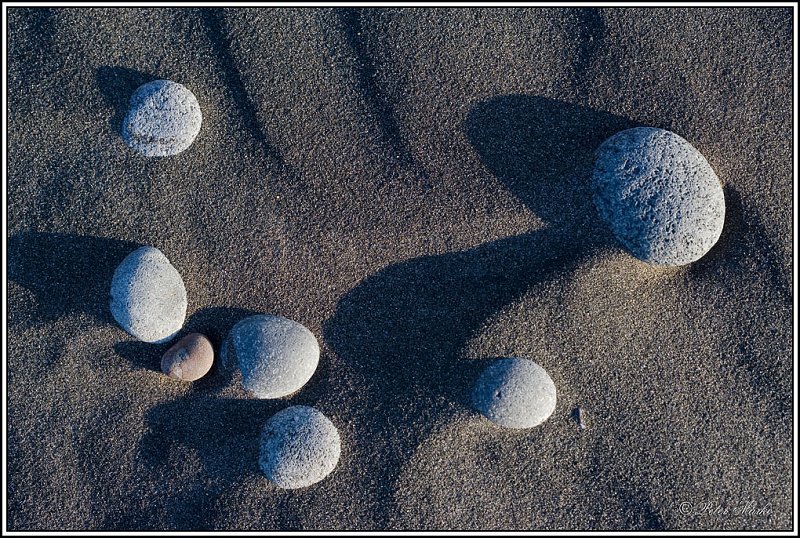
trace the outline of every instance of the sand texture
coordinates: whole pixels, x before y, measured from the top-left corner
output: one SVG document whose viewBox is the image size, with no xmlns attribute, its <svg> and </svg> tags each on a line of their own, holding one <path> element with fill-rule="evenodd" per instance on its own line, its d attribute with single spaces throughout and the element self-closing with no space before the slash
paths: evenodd
<svg viewBox="0 0 800 538">
<path fill-rule="evenodd" d="M 8 19 L 8 528 L 13 530 L 290 529 L 784 529 L 792 523 L 792 11 L 787 9 L 82 9 L 10 8 Z M 280 315 L 309 327 L 322 348 L 318 369 L 302 390 L 283 399 L 257 400 L 216 368 L 192 385 L 162 375 L 160 358 L 170 345 L 139 343 L 116 325 L 107 306 L 113 270 L 126 255 L 144 244 L 160 249 L 180 273 L 189 299 L 186 322 L 174 341 L 193 331 L 208 335 L 216 352 L 233 324 L 253 314 Z M 724 186 L 726 213 L 721 240 L 701 260 L 680 268 L 650 267 L 625 251 L 596 213 L 590 189 L 594 150 L 613 133 L 639 125 L 668 129 L 686 139 L 705 156 Z M 259 469 L 259 438 L 267 418 L 291 405 L 311 405 L 331 420 L 341 436 L 341 458 L 331 475 L 311 487 L 287 491 L 272 485 Z M 529 430 L 502 429 L 470 408 L 470 389 L 490 358 L 529 358 L 547 370 L 558 390 L 557 407 L 546 423 Z M 131 95 L 140 85 L 159 78 L 179 82 L 198 98 L 203 125 L 191 147 L 172 157 L 148 158 L 127 147 L 119 132 Z"/>
</svg>

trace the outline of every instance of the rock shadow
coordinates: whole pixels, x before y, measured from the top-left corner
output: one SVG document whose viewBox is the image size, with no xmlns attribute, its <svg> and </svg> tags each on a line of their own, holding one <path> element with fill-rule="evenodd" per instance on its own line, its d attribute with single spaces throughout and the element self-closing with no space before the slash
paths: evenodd
<svg viewBox="0 0 800 538">
<path fill-rule="evenodd" d="M 282 400 L 231 398 L 221 395 L 218 376 L 211 372 L 205 379 L 194 382 L 189 393 L 171 402 L 159 405 L 149 410 L 146 416 L 146 428 L 136 447 L 137 457 L 147 472 L 148 488 L 158 488 L 159 499 L 149 502 L 149 507 L 128 506 L 123 508 L 107 526 L 111 528 L 142 528 L 142 522 L 154 519 L 146 512 L 155 510 L 160 513 L 148 526 L 173 530 L 214 530 L 218 498 L 228 490 L 240 487 L 243 482 L 262 476 L 259 466 L 259 441 L 264 422 L 276 412 L 295 403 Z M 264 477 L 264 487 L 269 489 L 270 485 Z"/>
<path fill-rule="evenodd" d="M 10 238 L 8 244 L 8 274 L 10 279 L 33 292 L 37 303 L 36 317 L 41 321 L 53 321 L 68 314 L 80 312 L 92 315 L 101 320 L 114 323 L 109 307 L 111 281 L 117 265 L 131 252 L 142 245 L 136 243 L 108 238 L 59 233 L 21 232 Z"/>
<path fill-rule="evenodd" d="M 740 304 L 746 304 L 763 319 L 771 319 L 770 330 L 774 336 L 771 342 L 775 347 L 767 353 L 757 348 L 744 330 L 737 335 L 737 344 L 731 358 L 748 372 L 749 383 L 757 393 L 769 395 L 773 412 L 770 416 L 777 428 L 790 428 L 793 413 L 791 377 L 791 323 L 794 305 L 791 275 L 782 268 L 783 262 L 758 212 L 745 205 L 739 192 L 731 184 L 724 187 L 726 210 L 724 226 L 719 240 L 707 254 L 689 266 L 686 276 L 697 285 L 716 290 L 717 307 L 730 312 L 738 309 Z M 756 286 L 742 285 L 752 281 Z"/>
<path fill-rule="evenodd" d="M 121 130 L 122 123 L 128 111 L 131 96 L 137 88 L 144 84 L 157 79 L 156 77 L 133 69 L 116 66 L 101 66 L 96 69 L 95 76 L 96 83 L 105 100 L 114 109 L 114 115 L 108 120 L 112 131 L 117 132 Z"/>
<path fill-rule="evenodd" d="M 372 456 L 357 453 L 366 482 L 361 502 L 369 503 L 385 527 L 395 515 L 392 485 L 420 442 L 440 423 L 468 404 L 469 390 L 484 362 L 461 359 L 464 345 L 488 319 L 533 287 L 569 270 L 596 249 L 610 245 L 613 238 L 598 218 L 591 199 L 590 176 L 594 150 L 611 134 L 636 125 L 625 118 L 564 102 L 528 95 L 511 95 L 489 99 L 472 108 L 463 129 L 485 167 L 548 224 L 542 229 L 480 245 L 473 249 L 436 256 L 426 256 L 390 266 L 365 280 L 340 300 L 334 315 L 324 326 L 325 341 L 366 386 L 349 400 L 354 430 L 361 437 L 370 439 Z"/>
</svg>

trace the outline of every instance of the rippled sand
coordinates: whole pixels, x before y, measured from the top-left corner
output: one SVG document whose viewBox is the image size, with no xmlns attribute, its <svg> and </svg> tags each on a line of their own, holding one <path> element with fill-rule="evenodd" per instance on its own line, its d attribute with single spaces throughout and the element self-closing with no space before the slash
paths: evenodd
<svg viewBox="0 0 800 538">
<path fill-rule="evenodd" d="M 14 529 L 791 529 L 792 455 L 792 22 L 790 9 L 387 9 L 338 11 L 317 9 L 11 9 L 8 18 L 8 528 Z M 159 359 L 168 346 L 135 342 L 112 322 L 107 295 L 114 267 L 128 252 L 145 243 L 161 249 L 184 278 L 189 300 L 185 332 L 202 331 L 218 346 L 233 323 L 252 313 L 272 313 L 302 322 L 323 346 L 319 369 L 300 393 L 279 401 L 255 401 L 217 374 L 187 386 L 160 374 Z M 727 211 L 723 237 L 705 258 L 685 268 L 668 270 L 644 266 L 618 247 L 592 206 L 588 180 L 593 151 L 607 136 L 638 124 L 674 130 L 701 151 L 724 183 Z M 305 490 L 279 491 L 258 471 L 258 439 L 263 422 L 280 408 L 312 404 L 338 425 L 344 447 L 338 467 L 325 481 Z M 545 424 L 529 431 L 501 430 L 464 406 L 470 386 L 489 357 L 528 357 L 545 367 L 558 386 L 558 408 Z M 149 160 L 129 150 L 118 133 L 131 94 L 141 83 L 161 77 L 183 83 L 198 97 L 205 122 L 192 147 L 175 157 Z M 574 420 L 577 406 L 583 410 L 585 430 Z"/>
</svg>

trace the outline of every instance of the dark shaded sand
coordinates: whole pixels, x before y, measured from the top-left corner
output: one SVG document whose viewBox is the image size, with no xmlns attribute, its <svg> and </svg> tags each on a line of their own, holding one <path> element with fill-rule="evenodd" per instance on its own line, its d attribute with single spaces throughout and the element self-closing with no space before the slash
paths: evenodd
<svg viewBox="0 0 800 538">
<path fill-rule="evenodd" d="M 791 9 L 440 9 L 313 10 L 15 9 L 9 10 L 8 283 L 8 527 L 14 529 L 791 529 L 792 398 Z M 252 313 L 275 313 L 308 325 L 323 346 L 319 370 L 301 392 L 280 401 L 254 401 L 214 370 L 192 386 L 161 375 L 159 359 L 168 346 L 137 343 L 114 324 L 106 305 L 112 269 L 130 250 L 145 243 L 161 249 L 182 274 L 190 299 L 185 333 L 203 331 L 217 347 L 233 323 Z M 588 189 L 593 150 L 609 135 L 637 124 L 669 129 L 686 138 L 706 156 L 724 184 L 728 211 L 722 239 L 706 257 L 686 268 L 648 268 L 624 252 L 597 218 Z M 258 470 L 258 439 L 262 425 L 275 411 L 297 404 L 316 406 L 340 428 L 344 453 L 333 475 L 309 489 L 285 491 L 272 486 Z M 559 388 L 557 410 L 544 425 L 525 432 L 499 429 L 464 406 L 470 385 L 490 357 L 529 357 L 547 369 Z M 118 133 L 129 95 L 139 84 L 161 77 L 183 83 L 197 95 L 205 118 L 193 147 L 174 158 L 146 159 L 127 149 Z M 575 421 L 576 407 L 584 409 L 585 431 Z"/>
</svg>

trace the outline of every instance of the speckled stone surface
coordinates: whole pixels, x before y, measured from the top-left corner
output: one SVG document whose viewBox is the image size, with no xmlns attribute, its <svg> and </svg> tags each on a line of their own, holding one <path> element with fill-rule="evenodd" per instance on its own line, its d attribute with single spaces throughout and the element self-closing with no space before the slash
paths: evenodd
<svg viewBox="0 0 800 538">
<path fill-rule="evenodd" d="M 157 80 L 140 86 L 133 94 L 130 101 L 130 109 L 123 122 L 121 134 L 127 145 L 144 155 L 150 157 L 160 157 L 176 155 L 187 149 L 193 142 L 200 130 L 202 122 L 202 114 L 196 96 L 183 85 L 167 80 Z"/>
<path fill-rule="evenodd" d="M 268 479 L 280 488 L 291 489 L 302 488 L 315 484 L 329 475 L 337 465 L 341 451 L 341 443 L 337 428 L 324 414 L 313 408 L 305 406 L 293 406 L 280 411 L 268 420 L 263 430 L 261 438 L 259 465 Z"/>
<path fill-rule="evenodd" d="M 676 134 L 662 129 L 647 127 L 640 127 L 619 132 L 605 141 L 597 151 L 593 180 L 595 194 L 594 200 L 601 217 L 607 222 L 622 245 L 634 256 L 650 264 L 664 266 L 678 266 L 696 261 L 709 251 L 717 241 L 722 231 L 725 215 L 725 200 L 721 183 L 704 156 L 687 141 Z"/>
<path fill-rule="evenodd" d="M 172 378 L 184 381 L 194 381 L 206 375 L 212 367 L 214 358 L 214 352 L 212 344 L 204 335 L 197 333 L 192 333 L 187 335 L 174 344 L 163 356 L 161 362 L 162 372 Z"/>
<path fill-rule="evenodd" d="M 499 426 L 511 428 L 529 428 L 542 424 L 556 408 L 556 388 L 554 382 L 543 368 L 531 360 L 516 358 L 504 358 L 493 361 L 482 373 L 475 384 L 472 394 L 473 407 Z"/>
<path fill-rule="evenodd" d="M 151 246 L 144 246 L 129 254 L 117 267 L 112 279 L 110 307 L 113 317 L 125 331 L 144 342 L 161 343 L 169 341 L 181 328 L 184 322 L 187 308 L 187 296 L 183 281 L 180 275 L 161 251 Z"/>
<path fill-rule="evenodd" d="M 224 345 L 222 355 L 224 368 L 238 368 L 241 372 L 243 386 L 258 398 L 279 398 L 293 393 L 301 388 L 312 376 L 319 362 L 320 350 L 316 337 L 302 324 L 279 316 L 267 315 L 255 315 L 242 320 L 233 327 Z"/>
</svg>

